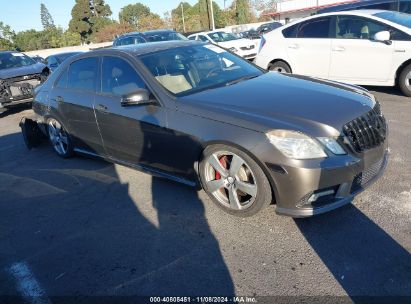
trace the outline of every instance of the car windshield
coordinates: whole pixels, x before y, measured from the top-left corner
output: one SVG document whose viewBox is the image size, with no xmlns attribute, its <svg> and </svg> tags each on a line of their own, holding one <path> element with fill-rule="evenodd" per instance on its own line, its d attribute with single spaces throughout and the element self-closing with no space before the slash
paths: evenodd
<svg viewBox="0 0 411 304">
<path fill-rule="evenodd" d="M 6 69 L 20 67 L 32 65 L 36 63 L 33 59 L 21 53 L 2 53 L 4 54 L 0 54 L 0 69 Z"/>
<path fill-rule="evenodd" d="M 211 38 L 214 42 L 222 42 L 235 40 L 240 39 L 233 34 L 224 32 L 213 32 L 206 35 Z"/>
<path fill-rule="evenodd" d="M 389 21 L 406 27 L 411 29 L 411 15 L 403 13 L 396 12 L 390 11 L 385 11 L 378 13 L 374 14 L 374 16 L 384 19 Z"/>
<path fill-rule="evenodd" d="M 163 41 L 182 40 L 188 40 L 186 37 L 179 33 L 175 32 L 158 32 L 156 33 L 145 33 L 144 35 L 147 40 L 151 42 Z"/>
<path fill-rule="evenodd" d="M 261 70 L 244 60 L 217 46 L 208 44 L 185 46 L 156 52 L 139 56 L 142 62 L 158 82 L 169 91 L 177 96 L 183 96 L 210 89 L 228 85 L 232 85 L 238 82 L 259 76 L 264 73 Z"/>
</svg>

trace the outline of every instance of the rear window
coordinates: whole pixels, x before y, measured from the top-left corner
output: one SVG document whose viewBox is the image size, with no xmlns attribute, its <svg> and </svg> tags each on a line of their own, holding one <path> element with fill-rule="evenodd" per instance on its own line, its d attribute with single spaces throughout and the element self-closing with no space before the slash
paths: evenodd
<svg viewBox="0 0 411 304">
<path fill-rule="evenodd" d="M 67 87 L 74 90 L 95 91 L 96 85 L 98 60 L 95 56 L 91 58 L 87 58 L 78 60 L 74 62 L 70 65 L 68 79 L 68 83 Z"/>
</svg>

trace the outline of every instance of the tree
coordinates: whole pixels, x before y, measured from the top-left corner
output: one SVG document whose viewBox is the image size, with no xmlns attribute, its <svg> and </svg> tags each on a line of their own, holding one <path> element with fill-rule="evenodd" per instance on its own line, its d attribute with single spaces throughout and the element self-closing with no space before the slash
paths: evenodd
<svg viewBox="0 0 411 304">
<path fill-rule="evenodd" d="M 250 23 L 252 19 L 251 14 L 251 12 L 249 2 L 248 0 L 236 0 L 236 14 L 237 24 L 245 24 Z"/>
<path fill-rule="evenodd" d="M 134 4 L 130 4 L 126 6 L 121 9 L 119 15 L 119 19 L 120 23 L 124 23 L 123 22 L 127 23 L 131 25 L 136 29 L 139 27 L 139 20 L 144 16 L 150 15 L 151 13 L 150 8 L 145 5 L 141 3 L 138 3 Z"/>
<path fill-rule="evenodd" d="M 253 0 L 251 5 L 252 5 L 253 10 L 257 13 L 258 19 L 260 21 L 269 21 L 272 19 L 267 15 L 265 14 L 270 13 L 277 11 L 276 10 L 277 4 L 277 0 Z"/>
<path fill-rule="evenodd" d="M 47 8 L 43 3 L 41 3 L 40 8 L 40 10 L 41 22 L 44 30 L 48 29 L 55 28 L 54 22 L 52 17 Z"/>
<path fill-rule="evenodd" d="M 0 50 L 10 50 L 14 48 L 14 44 L 13 42 L 15 35 L 14 31 L 9 27 L 11 26 L 6 25 L 2 22 L 0 22 Z"/>
<path fill-rule="evenodd" d="M 75 33 L 79 33 L 83 42 L 90 42 L 93 34 L 95 34 L 102 28 L 112 21 L 108 18 L 112 13 L 109 5 L 105 4 L 104 0 L 76 0 L 76 3 L 73 8 L 71 13 L 72 17 L 69 24 L 69 30 Z"/>
<path fill-rule="evenodd" d="M 184 31 L 182 14 L 184 11 L 184 19 L 185 27 L 186 31 L 192 31 L 191 27 L 187 26 L 190 21 L 191 16 L 193 15 L 192 12 L 192 6 L 187 2 L 181 2 L 176 8 L 171 11 L 171 12 L 173 27 L 176 31 L 182 32 Z"/>
<path fill-rule="evenodd" d="M 129 32 L 133 31 L 133 26 L 125 22 L 120 23 L 114 22 L 113 23 L 108 25 L 103 28 L 97 33 L 96 33 L 94 41 L 97 42 L 105 42 L 114 40 L 116 36 Z"/>
<path fill-rule="evenodd" d="M 145 16 L 140 17 L 139 20 L 138 30 L 141 31 L 145 31 L 159 29 L 164 28 L 165 23 L 164 22 L 160 17 L 159 15 L 151 13 Z"/>
</svg>

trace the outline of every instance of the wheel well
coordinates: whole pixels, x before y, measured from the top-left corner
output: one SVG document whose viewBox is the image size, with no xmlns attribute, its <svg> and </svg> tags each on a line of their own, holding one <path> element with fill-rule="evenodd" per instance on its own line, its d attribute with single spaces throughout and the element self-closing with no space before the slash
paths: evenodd
<svg viewBox="0 0 411 304">
<path fill-rule="evenodd" d="M 405 68 L 409 65 L 411 64 L 411 59 L 410 59 L 406 61 L 400 65 L 396 72 L 395 79 L 396 83 L 398 83 L 398 80 L 401 73 L 404 69 Z"/>
<path fill-rule="evenodd" d="M 269 64 L 269 65 L 273 64 L 277 62 L 285 62 L 283 63 L 287 64 L 291 71 L 292 73 L 292 69 L 290 64 L 286 61 L 282 59 L 276 59 L 272 60 Z"/>
<path fill-rule="evenodd" d="M 269 172 L 269 170 L 267 166 L 251 153 L 243 147 L 231 142 L 223 141 L 213 141 L 205 144 L 201 152 L 201 155 L 198 162 L 198 167 L 203 160 L 204 150 L 207 148 L 211 146 L 218 145 L 222 145 L 231 146 L 240 150 L 245 153 L 250 157 L 259 165 L 263 172 L 266 176 L 269 182 L 271 188 L 272 196 L 272 204 L 275 204 L 277 200 L 277 193 L 276 195 L 277 190 L 275 182 Z M 201 179 L 199 175 L 199 168 L 197 168 L 199 182 L 201 185 Z"/>
</svg>

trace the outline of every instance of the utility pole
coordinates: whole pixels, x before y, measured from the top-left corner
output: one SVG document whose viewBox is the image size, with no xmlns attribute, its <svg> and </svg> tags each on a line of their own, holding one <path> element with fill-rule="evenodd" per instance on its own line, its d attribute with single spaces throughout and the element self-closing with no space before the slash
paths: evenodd
<svg viewBox="0 0 411 304">
<path fill-rule="evenodd" d="M 186 32 L 185 25 L 184 12 L 183 3 L 181 3 L 182 18 L 183 26 L 183 30 L 184 34 Z"/>
<path fill-rule="evenodd" d="M 214 32 L 215 28 L 214 14 L 213 11 L 213 0 L 210 0 L 210 5 L 211 21 L 212 29 Z"/>
</svg>

